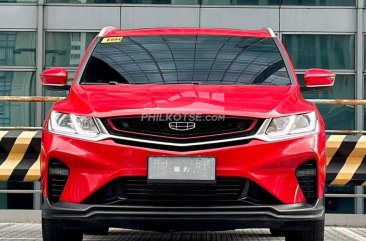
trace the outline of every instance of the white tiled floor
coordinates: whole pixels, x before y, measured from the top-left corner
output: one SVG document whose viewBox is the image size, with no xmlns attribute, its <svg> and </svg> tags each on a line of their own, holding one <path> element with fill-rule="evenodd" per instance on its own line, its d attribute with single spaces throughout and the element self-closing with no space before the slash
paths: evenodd
<svg viewBox="0 0 366 241">
<path fill-rule="evenodd" d="M 271 237 L 268 229 L 254 229 L 218 232 L 184 232 L 162 233 L 117 229 L 111 229 L 108 236 L 93 236 L 85 235 L 84 240 L 89 241 L 93 240 L 114 241 L 118 240 L 122 241 L 222 241 L 235 241 L 244 240 L 248 241 L 253 240 L 285 240 L 281 237 Z M 5 223 L 0 225 L 0 241 L 7 240 L 11 241 L 16 240 L 20 241 L 25 240 L 41 241 L 41 224 L 11 224 Z M 342 240 L 349 241 L 353 240 L 358 241 L 366 241 L 366 228 L 354 228 L 332 227 L 326 227 L 326 241 L 338 241 Z"/>
</svg>

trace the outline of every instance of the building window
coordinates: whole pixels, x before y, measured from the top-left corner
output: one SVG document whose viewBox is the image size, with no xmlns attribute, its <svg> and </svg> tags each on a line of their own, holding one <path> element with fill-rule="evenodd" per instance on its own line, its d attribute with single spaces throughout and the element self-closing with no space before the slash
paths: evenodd
<svg viewBox="0 0 366 241">
<path fill-rule="evenodd" d="M 357 1 L 353 0 L 202 0 L 202 4 L 205 5 L 292 5 L 297 6 L 301 5 L 308 6 L 355 6 Z"/>
<path fill-rule="evenodd" d="M 6 71 L 0 71 L 0 96 L 31 96 L 35 95 L 35 72 Z M 27 102 L 0 102 L 0 126 L 34 126 L 35 116 L 35 103 Z"/>
<path fill-rule="evenodd" d="M 356 4 L 355 0 L 47 0 L 47 3 L 87 3 L 114 4 L 161 4 L 184 5 L 200 5 L 198 4 L 207 5 L 250 5 L 254 6 L 261 5 L 265 6 L 268 5 L 283 5 L 306 6 L 355 6 Z M 19 0 L 22 1 L 27 1 L 25 0 Z M 29 1 L 35 1 L 31 0 Z"/>
<path fill-rule="evenodd" d="M 22 32 L 18 31 L 0 31 L 0 96 L 24 96 L 35 95 L 35 79 L 36 51 L 36 33 L 27 31 Z M 0 102 L 0 126 L 34 126 L 35 118 L 34 110 L 36 104 L 27 102 Z M 14 70 L 10 71 L 9 68 Z"/>
<path fill-rule="evenodd" d="M 290 55 L 296 69 L 306 69 L 314 67 L 330 69 L 341 69 L 343 70 L 348 69 L 355 70 L 355 35 L 325 35 L 303 34 L 296 34 L 292 35 L 286 34 L 281 37 Z"/>
<path fill-rule="evenodd" d="M 356 0 L 279 0 L 282 1 L 282 5 L 297 5 L 316 6 L 356 6 Z"/>
<path fill-rule="evenodd" d="M 184 5 L 195 5 L 199 4 L 199 0 L 47 0 L 47 3 L 93 3 L 110 4 L 108 3 L 115 4 L 163 4 Z"/>
<path fill-rule="evenodd" d="M 36 32 L 0 32 L 0 66 L 35 66 L 36 60 Z"/>
<path fill-rule="evenodd" d="M 279 5 L 279 1 L 281 0 L 202 0 L 202 4 L 205 5 Z"/>
<path fill-rule="evenodd" d="M 0 3 L 35 3 L 38 1 L 36 0 L 0 0 Z"/>
<path fill-rule="evenodd" d="M 198 4 L 198 1 L 196 0 L 159 0 L 116 0 L 123 3 L 130 4 L 175 4 L 179 5 L 184 4 L 184 5 L 191 4 Z"/>
<path fill-rule="evenodd" d="M 88 46 L 97 33 L 91 33 L 69 32 L 46 32 L 45 39 L 46 37 L 45 48 L 45 65 L 48 67 L 77 67 Z"/>
<path fill-rule="evenodd" d="M 364 72 L 366 72 L 366 34 L 364 37 L 364 50 L 363 48 L 364 52 L 364 56 L 363 54 L 364 62 Z"/>
</svg>

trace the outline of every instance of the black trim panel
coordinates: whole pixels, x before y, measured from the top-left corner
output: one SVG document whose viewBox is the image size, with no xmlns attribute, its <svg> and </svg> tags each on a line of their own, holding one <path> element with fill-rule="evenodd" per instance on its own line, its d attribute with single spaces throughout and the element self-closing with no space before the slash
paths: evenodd
<svg viewBox="0 0 366 241">
<path fill-rule="evenodd" d="M 164 206 L 136 206 L 90 205 L 61 202 L 51 205 L 47 199 L 45 199 L 42 215 L 43 219 L 56 219 L 71 227 L 78 228 L 88 227 L 102 225 L 112 227 L 131 228 L 136 229 L 155 230 L 160 228 L 176 230 L 189 230 L 193 229 L 202 230 L 216 230 L 255 227 L 270 228 L 297 229 L 306 229 L 311 222 L 324 219 L 324 211 L 323 200 L 319 199 L 314 206 L 305 203 L 273 205 L 264 206 L 260 205 L 256 206 L 218 206 L 183 207 L 175 206 L 170 207 Z"/>
</svg>

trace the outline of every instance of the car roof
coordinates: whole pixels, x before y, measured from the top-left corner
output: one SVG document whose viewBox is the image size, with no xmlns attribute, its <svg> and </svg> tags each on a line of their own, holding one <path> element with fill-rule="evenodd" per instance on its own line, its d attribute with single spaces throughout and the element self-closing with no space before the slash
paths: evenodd
<svg viewBox="0 0 366 241">
<path fill-rule="evenodd" d="M 251 30 L 229 29 L 207 28 L 155 28 L 133 29 L 116 29 L 112 27 L 106 27 L 101 30 L 98 36 L 101 37 L 112 37 L 135 36 L 146 36 L 169 35 L 200 35 L 223 36 L 255 37 L 268 38 L 276 37 L 271 28 L 259 30 Z"/>
</svg>

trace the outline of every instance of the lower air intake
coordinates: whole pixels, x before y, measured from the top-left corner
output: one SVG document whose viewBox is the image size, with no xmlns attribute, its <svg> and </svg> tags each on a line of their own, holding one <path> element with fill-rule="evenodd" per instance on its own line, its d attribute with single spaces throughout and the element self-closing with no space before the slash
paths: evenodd
<svg viewBox="0 0 366 241">
<path fill-rule="evenodd" d="M 316 162 L 314 161 L 308 161 L 310 162 L 306 162 L 298 167 L 296 171 L 296 174 L 298 182 L 307 202 L 310 203 L 314 203 L 317 199 L 317 169 Z"/>
<path fill-rule="evenodd" d="M 141 206 L 147 205 L 150 206 L 181 206 L 185 207 L 198 206 L 217 206 L 240 205 L 275 204 L 281 204 L 278 200 L 260 186 L 249 180 L 240 178 L 218 178 L 215 183 L 151 183 L 144 177 L 129 177 L 115 180 L 103 187 L 87 199 L 84 203 L 91 204 L 113 204 Z"/>
<path fill-rule="evenodd" d="M 64 164 L 56 160 L 51 160 L 49 164 L 49 175 L 48 182 L 49 200 L 52 202 L 58 202 L 66 184 L 69 174 L 69 168 Z"/>
</svg>

